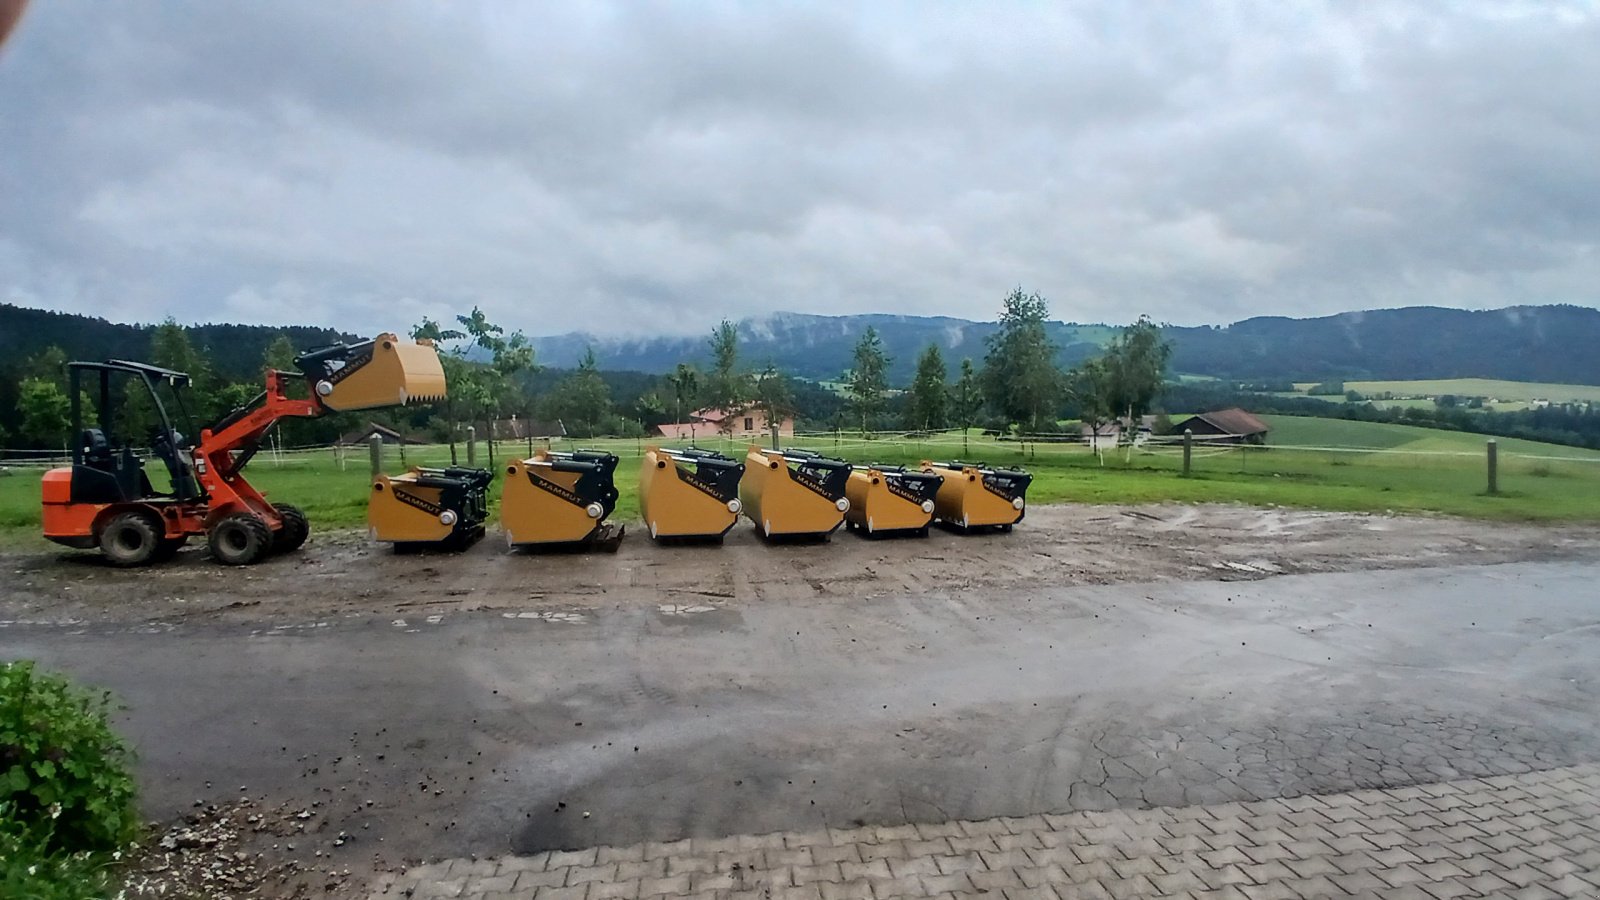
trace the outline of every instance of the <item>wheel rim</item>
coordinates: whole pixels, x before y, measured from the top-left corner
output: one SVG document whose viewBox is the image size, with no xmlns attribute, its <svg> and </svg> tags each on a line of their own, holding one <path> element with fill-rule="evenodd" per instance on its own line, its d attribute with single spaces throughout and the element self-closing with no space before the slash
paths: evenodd
<svg viewBox="0 0 1600 900">
<path fill-rule="evenodd" d="M 247 550 L 249 543 L 244 527 L 232 526 L 225 529 L 221 536 L 224 549 L 231 553 L 242 553 Z"/>
<path fill-rule="evenodd" d="M 115 536 L 115 545 L 121 551 L 132 554 L 141 551 L 145 545 L 144 535 L 138 529 L 131 527 L 122 527 Z"/>
</svg>

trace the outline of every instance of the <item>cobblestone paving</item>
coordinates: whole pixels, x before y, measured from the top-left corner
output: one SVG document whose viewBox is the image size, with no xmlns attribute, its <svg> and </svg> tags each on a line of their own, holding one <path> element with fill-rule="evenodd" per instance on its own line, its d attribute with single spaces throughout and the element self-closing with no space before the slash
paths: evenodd
<svg viewBox="0 0 1600 900">
<path fill-rule="evenodd" d="M 1053 898 L 1158 897 L 1304 900 L 1319 897 L 1382 897 L 1445 900 L 1456 897 L 1600 897 L 1600 763 L 1517 775 L 1256 801 L 894 826 L 746 835 L 476 860 L 447 860 L 384 876 L 374 887 L 373 900 L 456 898 L 463 900 L 589 900 L 681 897 L 750 900 L 922 897 Z"/>
</svg>

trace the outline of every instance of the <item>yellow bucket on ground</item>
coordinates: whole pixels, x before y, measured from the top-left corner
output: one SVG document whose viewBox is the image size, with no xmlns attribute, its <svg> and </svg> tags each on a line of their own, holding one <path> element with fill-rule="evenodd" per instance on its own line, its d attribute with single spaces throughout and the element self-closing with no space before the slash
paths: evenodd
<svg viewBox="0 0 1600 900">
<path fill-rule="evenodd" d="M 926 535 L 935 513 L 935 496 L 944 477 L 935 473 L 918 471 L 892 466 L 856 466 L 847 481 L 846 496 L 850 504 L 846 516 L 846 527 L 869 535 L 900 532 Z"/>
<path fill-rule="evenodd" d="M 508 545 L 571 544 L 606 542 L 612 550 L 622 531 L 612 532 L 604 520 L 613 512 L 618 496 L 613 477 L 619 459 L 612 453 L 592 450 L 560 451 L 540 450 L 531 458 L 507 463 L 501 504 L 502 524 Z"/>
<path fill-rule="evenodd" d="M 659 540 L 675 538 L 721 540 L 736 523 L 742 504 L 738 496 L 740 480 L 746 465 L 717 452 L 695 448 L 679 449 L 648 447 L 643 458 L 640 477 L 640 511 L 652 538 Z"/>
<path fill-rule="evenodd" d="M 739 496 L 744 512 L 764 537 L 793 536 L 826 537 L 839 527 L 850 504 L 844 493 L 851 469 L 848 462 L 801 450 L 767 450 L 751 445 L 747 454 L 744 473 L 739 486 Z"/>
<path fill-rule="evenodd" d="M 1008 531 L 1025 516 L 1025 494 L 1033 476 L 1025 471 L 995 468 L 979 463 L 923 461 L 922 471 L 944 477 L 935 499 L 935 515 L 939 523 L 965 531 L 994 528 Z"/>
<path fill-rule="evenodd" d="M 393 543 L 397 551 L 433 546 L 454 550 L 464 549 L 483 535 L 487 509 L 487 490 L 492 478 L 491 473 L 483 469 L 451 466 L 446 468 L 413 467 L 406 473 L 393 476 L 378 475 L 374 480 L 368 508 L 369 534 L 374 540 Z"/>
</svg>

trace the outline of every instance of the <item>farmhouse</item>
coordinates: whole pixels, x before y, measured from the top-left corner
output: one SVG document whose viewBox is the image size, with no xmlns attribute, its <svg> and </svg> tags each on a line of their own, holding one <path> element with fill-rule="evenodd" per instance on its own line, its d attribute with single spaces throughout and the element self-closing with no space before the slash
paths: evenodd
<svg viewBox="0 0 1600 900">
<path fill-rule="evenodd" d="M 1182 435 L 1185 430 L 1191 430 L 1196 437 L 1208 437 L 1214 442 L 1229 443 L 1264 444 L 1270 427 L 1256 416 L 1240 408 L 1231 408 L 1196 415 L 1175 424 L 1172 434 Z"/>
<path fill-rule="evenodd" d="M 691 440 L 697 437 L 726 435 L 737 438 L 759 438 L 770 434 L 768 419 L 764 411 L 757 407 L 749 407 L 732 413 L 720 409 L 708 408 L 694 411 L 687 422 L 662 424 L 655 427 L 654 432 L 659 436 L 674 440 Z M 792 436 L 794 432 L 794 418 L 785 416 L 778 424 L 778 433 L 782 436 Z"/>
</svg>

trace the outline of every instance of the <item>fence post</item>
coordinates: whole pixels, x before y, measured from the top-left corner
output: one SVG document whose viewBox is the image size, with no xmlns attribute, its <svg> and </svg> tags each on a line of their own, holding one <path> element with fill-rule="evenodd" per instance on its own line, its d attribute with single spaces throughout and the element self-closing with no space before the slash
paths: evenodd
<svg viewBox="0 0 1600 900">
<path fill-rule="evenodd" d="M 476 431 L 475 426 L 468 425 L 467 429 L 466 446 L 467 467 L 474 467 L 476 458 Z"/>
<path fill-rule="evenodd" d="M 1486 450 L 1487 456 L 1487 492 L 1491 495 L 1498 494 L 1497 449 L 1497 441 L 1491 437 L 1487 442 Z"/>
<path fill-rule="evenodd" d="M 1191 461 L 1193 441 L 1193 434 L 1192 429 L 1185 428 L 1184 435 L 1182 462 L 1182 473 L 1183 477 L 1189 477 L 1191 472 Z"/>
<path fill-rule="evenodd" d="M 375 433 L 369 437 L 369 446 L 372 476 L 376 477 L 382 474 L 382 466 L 383 439 L 381 435 Z"/>
</svg>

